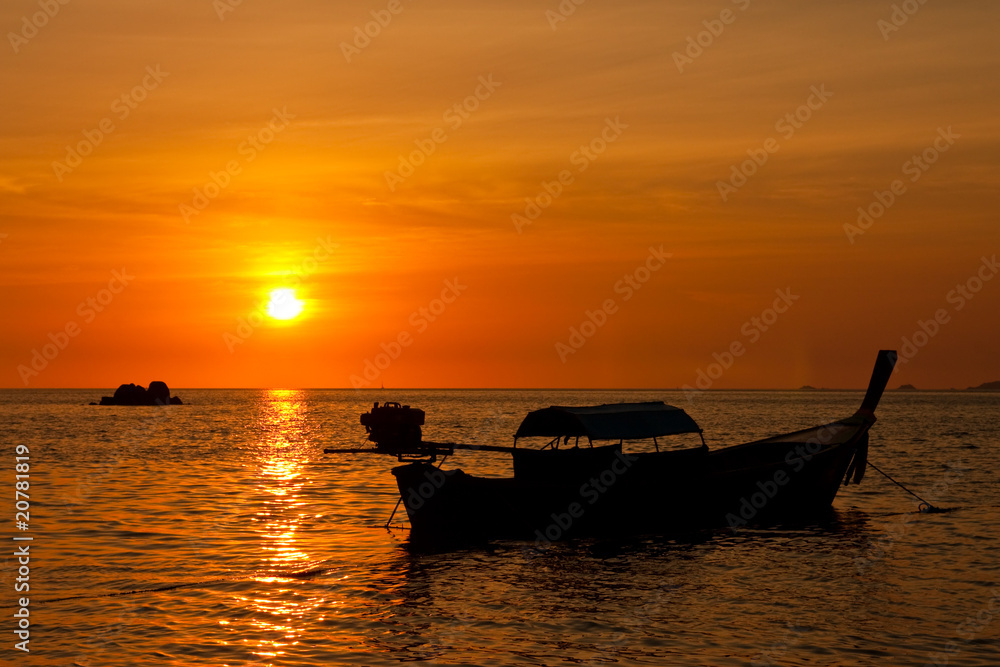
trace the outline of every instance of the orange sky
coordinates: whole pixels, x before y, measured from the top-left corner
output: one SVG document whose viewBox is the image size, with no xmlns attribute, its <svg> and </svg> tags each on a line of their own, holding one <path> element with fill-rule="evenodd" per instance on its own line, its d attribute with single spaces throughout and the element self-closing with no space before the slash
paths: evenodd
<svg viewBox="0 0 1000 667">
<path fill-rule="evenodd" d="M 0 49 L 0 279 L 5 297 L 0 335 L 0 387 L 103 387 L 161 379 L 176 387 L 348 387 L 365 379 L 391 387 L 679 387 L 713 371 L 712 387 L 863 387 L 878 347 L 898 347 L 937 314 L 942 322 L 892 380 L 924 387 L 962 387 L 999 378 L 1000 283 L 989 261 L 1000 249 L 997 227 L 1000 87 L 995 1 L 929 1 L 911 16 L 895 15 L 890 2 L 805 3 L 782 0 L 563 3 L 518 1 L 463 3 L 440 0 L 355 2 L 186 0 L 147 3 L 10 0 L 0 7 L 6 45 Z M 240 327 L 273 289 L 286 286 L 298 270 L 306 309 L 296 320 Z M 866 229 L 848 227 L 896 181 L 901 195 Z M 749 152 L 765 162 L 739 188 L 719 188 Z M 610 299 L 610 313 L 582 339 L 570 335 Z M 735 345 L 744 352 L 725 370 L 709 367 Z M 410 342 L 393 358 L 377 356 L 401 336 Z M 799 297 L 772 313 L 777 289 Z M 924 169 L 910 161 L 927 150 L 935 162 Z M 639 290 L 620 281 L 638 270 Z M 421 163 L 400 171 L 400 155 Z M 544 209 L 526 209 L 540 194 Z"/>
</svg>

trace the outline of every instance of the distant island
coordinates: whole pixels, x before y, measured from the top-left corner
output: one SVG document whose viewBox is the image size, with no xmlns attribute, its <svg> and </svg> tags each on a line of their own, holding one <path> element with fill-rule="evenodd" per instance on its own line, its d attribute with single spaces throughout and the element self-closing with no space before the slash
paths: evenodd
<svg viewBox="0 0 1000 667">
<path fill-rule="evenodd" d="M 964 391 L 978 391 L 987 392 L 1000 391 L 1000 381 L 993 381 L 991 382 L 987 382 L 975 387 L 969 387 Z"/>
<path fill-rule="evenodd" d="M 958 391 L 965 392 L 1000 392 L 1000 381 L 993 381 L 984 383 L 975 387 L 969 387 L 965 389 L 958 389 L 953 387 L 948 389 L 919 389 L 912 384 L 903 384 L 896 388 L 889 391 L 902 392 L 937 391 L 954 392 Z M 850 389 L 837 389 L 819 388 L 809 385 L 799 387 L 798 391 L 820 392 L 827 391 L 853 391 Z"/>
<path fill-rule="evenodd" d="M 147 390 L 143 385 L 127 384 L 121 384 L 112 397 L 105 396 L 101 398 L 100 403 L 91 403 L 91 405 L 137 406 L 174 405 L 179 405 L 183 404 L 180 398 L 176 396 L 171 397 L 169 387 L 163 381 L 151 381 Z"/>
<path fill-rule="evenodd" d="M 943 390 L 928 390 L 931 391 L 955 391 L 978 392 L 993 392 L 1000 391 L 1000 381 L 993 381 L 991 382 L 987 382 L 975 387 L 969 387 L 963 390 L 959 390 L 954 388 Z M 908 392 L 922 391 L 911 384 L 903 384 L 893 391 Z"/>
</svg>

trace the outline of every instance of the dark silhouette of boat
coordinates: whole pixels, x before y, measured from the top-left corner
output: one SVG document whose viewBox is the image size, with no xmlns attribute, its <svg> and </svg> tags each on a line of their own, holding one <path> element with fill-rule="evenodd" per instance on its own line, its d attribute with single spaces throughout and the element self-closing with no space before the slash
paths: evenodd
<svg viewBox="0 0 1000 667">
<path fill-rule="evenodd" d="M 392 469 L 411 525 L 410 540 L 459 541 L 495 538 L 527 538 L 543 544 L 571 536 L 616 533 L 668 533 L 721 524 L 734 527 L 794 519 L 816 518 L 829 510 L 841 485 L 862 480 L 867 466 L 868 432 L 876 420 L 874 413 L 898 356 L 892 351 L 880 351 L 866 394 L 859 409 L 850 417 L 801 430 L 712 451 L 702 441 L 698 447 L 661 451 L 659 437 L 703 433 L 686 411 L 660 402 L 628 403 L 581 407 L 554 406 L 529 413 L 517 429 L 514 447 L 480 446 L 422 441 L 419 428 L 424 422 L 424 412 L 397 404 L 377 405 L 361 417 L 376 448 L 326 451 L 392 454 L 407 464 Z M 458 449 L 477 449 L 510 453 L 513 458 L 513 478 L 492 478 L 469 475 L 459 469 L 442 470 L 433 463 Z M 622 448 L 624 441 L 651 440 L 656 450 L 630 453 Z M 549 443 L 540 450 L 516 446 L 519 438 L 547 437 Z"/>
</svg>

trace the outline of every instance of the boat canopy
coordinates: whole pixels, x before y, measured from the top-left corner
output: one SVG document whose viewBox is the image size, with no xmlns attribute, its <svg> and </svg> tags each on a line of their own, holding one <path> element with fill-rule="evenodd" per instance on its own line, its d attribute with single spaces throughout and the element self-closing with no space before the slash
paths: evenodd
<svg viewBox="0 0 1000 667">
<path fill-rule="evenodd" d="M 607 404 L 595 406 L 572 407 L 556 406 L 530 412 L 521 423 L 514 437 L 538 437 L 585 436 L 592 440 L 633 440 L 685 433 L 701 433 L 702 429 L 696 423 L 683 409 L 665 404 L 661 401 L 650 402 Z"/>
</svg>

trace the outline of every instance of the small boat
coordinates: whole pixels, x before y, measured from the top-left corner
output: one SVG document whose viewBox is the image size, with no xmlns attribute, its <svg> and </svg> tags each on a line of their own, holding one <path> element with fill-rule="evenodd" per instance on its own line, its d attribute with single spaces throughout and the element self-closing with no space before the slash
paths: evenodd
<svg viewBox="0 0 1000 667">
<path fill-rule="evenodd" d="M 731 527 L 819 517 L 830 508 L 841 485 L 862 480 L 867 466 L 868 432 L 876 420 L 874 413 L 897 359 L 896 351 L 880 351 L 861 407 L 850 417 L 801 430 L 715 450 L 708 449 L 699 426 L 684 410 L 661 402 L 626 403 L 578 407 L 553 406 L 528 413 L 514 435 L 514 447 L 478 446 L 422 441 L 423 411 L 393 403 L 375 407 L 361 419 L 375 448 L 325 450 L 329 453 L 376 453 L 393 455 L 406 464 L 392 468 L 409 521 L 411 541 L 463 541 L 497 538 L 532 539 L 542 544 L 573 536 L 603 534 L 669 533 L 725 524 Z M 459 469 L 444 470 L 434 464 L 439 456 L 448 456 L 457 449 L 476 449 L 509 453 L 513 459 L 513 478 L 494 478 L 469 475 Z M 695 433 L 700 439 L 698 446 L 661 451 L 659 438 Z M 541 450 L 516 446 L 522 438 L 546 438 L 547 444 Z M 627 451 L 622 444 L 651 439 L 654 451 Z"/>
</svg>

